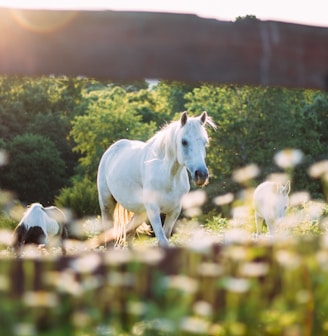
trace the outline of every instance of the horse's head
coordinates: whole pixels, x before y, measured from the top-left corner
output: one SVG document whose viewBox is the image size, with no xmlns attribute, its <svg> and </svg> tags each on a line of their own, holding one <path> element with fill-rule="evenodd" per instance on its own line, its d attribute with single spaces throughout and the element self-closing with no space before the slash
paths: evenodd
<svg viewBox="0 0 328 336">
<path fill-rule="evenodd" d="M 214 128 L 215 126 L 205 111 L 198 117 L 188 117 L 186 112 L 182 112 L 180 120 L 180 126 L 177 137 L 177 158 L 180 165 L 184 165 L 190 173 L 192 178 L 196 185 L 201 186 L 205 185 L 207 182 L 209 173 L 205 162 L 206 150 L 206 145 L 208 142 L 208 136 L 205 128 L 206 122 Z"/>
</svg>

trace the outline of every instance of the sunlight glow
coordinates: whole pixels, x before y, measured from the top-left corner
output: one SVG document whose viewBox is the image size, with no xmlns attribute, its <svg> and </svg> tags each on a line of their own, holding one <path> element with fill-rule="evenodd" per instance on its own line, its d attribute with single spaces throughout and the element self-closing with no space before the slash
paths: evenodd
<svg viewBox="0 0 328 336">
<path fill-rule="evenodd" d="M 16 21 L 22 27 L 28 30 L 36 32 L 44 32 L 42 33 L 53 31 L 58 29 L 64 26 L 74 19 L 78 12 L 69 11 L 61 12 L 52 12 L 48 13 L 38 12 L 29 12 L 18 10 L 13 10 L 12 15 Z"/>
</svg>

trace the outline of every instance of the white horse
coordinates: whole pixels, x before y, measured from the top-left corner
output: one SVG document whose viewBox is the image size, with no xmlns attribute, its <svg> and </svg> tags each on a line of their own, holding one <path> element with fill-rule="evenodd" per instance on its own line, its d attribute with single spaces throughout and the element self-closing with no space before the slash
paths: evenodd
<svg viewBox="0 0 328 336">
<path fill-rule="evenodd" d="M 119 140 L 107 149 L 103 155 L 99 164 L 97 182 L 102 219 L 110 228 L 103 236 L 103 242 L 98 236 L 98 243 L 114 240 L 121 240 L 125 242 L 126 234 L 135 231 L 148 217 L 160 246 L 165 247 L 169 245 L 168 239 L 171 234 L 176 221 L 181 211 L 181 197 L 190 190 L 188 171 L 197 186 L 204 186 L 208 180 L 208 170 L 205 163 L 206 145 L 209 139 L 205 127 L 206 123 L 214 128 L 216 127 L 205 111 L 198 117 L 188 117 L 186 112 L 182 113 L 179 121 L 171 123 L 158 132 L 146 142 L 126 140 Z M 161 214 L 166 214 L 163 226 L 161 220 Z"/>
<path fill-rule="evenodd" d="M 14 239 L 13 246 L 18 253 L 20 248 L 25 244 L 39 244 L 46 245 L 51 237 L 59 234 L 63 254 L 66 254 L 63 240 L 67 238 L 67 222 L 65 214 L 61 210 L 54 206 L 44 207 L 39 203 L 33 203 L 28 208 L 23 217 L 17 226 L 14 231 Z"/>
<path fill-rule="evenodd" d="M 275 224 L 284 217 L 288 205 L 289 199 L 288 195 L 290 191 L 290 180 L 285 184 L 276 183 L 274 182 L 266 181 L 257 186 L 254 192 L 253 199 L 255 214 L 255 219 L 257 235 L 259 232 L 259 221 L 261 221 L 261 228 L 263 220 L 264 219 L 268 227 L 269 233 L 274 234 Z"/>
</svg>

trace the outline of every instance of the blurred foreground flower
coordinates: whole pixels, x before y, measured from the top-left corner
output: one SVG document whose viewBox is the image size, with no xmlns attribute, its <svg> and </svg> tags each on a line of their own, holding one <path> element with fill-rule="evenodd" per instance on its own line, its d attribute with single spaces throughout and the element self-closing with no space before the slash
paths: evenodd
<svg viewBox="0 0 328 336">
<path fill-rule="evenodd" d="M 0 151 L 0 166 L 3 166 L 7 164 L 8 162 L 8 156 L 6 152 L 7 151 L 1 150 Z"/>
<path fill-rule="evenodd" d="M 57 306 L 59 302 L 57 294 L 52 292 L 44 291 L 26 291 L 24 295 L 23 300 L 25 305 L 32 307 L 55 307 Z"/>
<path fill-rule="evenodd" d="M 273 173 L 268 176 L 267 180 L 273 182 L 280 184 L 286 184 L 289 180 L 290 182 L 290 176 L 288 174 L 282 173 Z"/>
<path fill-rule="evenodd" d="M 3 245 L 7 246 L 11 246 L 13 242 L 13 232 L 9 230 L 5 229 L 1 229 L 0 232 L 0 244 Z"/>
<path fill-rule="evenodd" d="M 71 261 L 70 265 L 74 271 L 78 272 L 83 273 L 90 273 L 94 271 L 101 265 L 101 261 L 102 261 L 99 254 L 95 253 L 89 253 L 75 259 Z"/>
<path fill-rule="evenodd" d="M 310 167 L 308 172 L 311 177 L 314 178 L 319 178 L 324 177 L 327 181 L 328 179 L 328 160 L 322 160 L 324 161 L 320 161 L 314 164 Z"/>
<path fill-rule="evenodd" d="M 6 291 L 10 290 L 10 286 L 11 284 L 9 282 L 9 278 L 7 276 L 0 274 L 0 291 Z"/>
<path fill-rule="evenodd" d="M 206 196 L 207 198 L 205 191 L 199 190 L 194 191 L 190 192 L 183 196 L 182 201 L 182 206 L 184 209 L 185 215 L 189 217 L 193 217 L 201 214 L 201 207 L 206 201 Z"/>
<path fill-rule="evenodd" d="M 182 291 L 180 292 L 191 293 L 195 293 L 198 288 L 198 284 L 196 280 L 190 277 L 183 275 L 173 275 L 171 276 L 167 276 L 165 279 L 166 287 L 169 289 L 174 289 Z"/>
<path fill-rule="evenodd" d="M 219 206 L 225 205 L 231 203 L 234 199 L 234 195 L 232 193 L 229 193 L 215 197 L 213 201 L 214 203 L 215 204 Z"/>
<path fill-rule="evenodd" d="M 203 317 L 211 316 L 213 312 L 213 308 L 212 307 L 208 302 L 204 301 L 198 301 L 193 305 L 193 309 L 196 314 L 200 316 L 205 316 Z"/>
<path fill-rule="evenodd" d="M 30 323 L 26 322 L 22 322 L 18 323 L 18 321 L 14 326 L 14 331 L 13 329 L 14 335 L 21 336 L 31 336 L 36 335 L 36 329 L 35 325 L 31 322 Z"/>
<path fill-rule="evenodd" d="M 240 272 L 243 276 L 248 277 L 258 277 L 263 276 L 267 274 L 269 270 L 269 264 L 262 262 L 246 262 L 240 266 Z"/>
<path fill-rule="evenodd" d="M 303 155 L 304 156 L 302 151 L 297 149 L 284 149 L 275 154 L 274 159 L 274 161 L 280 168 L 285 169 L 292 168 L 301 163 L 303 159 Z"/>
<path fill-rule="evenodd" d="M 306 191 L 301 191 L 292 194 L 289 199 L 289 205 L 290 207 L 303 205 L 304 204 L 310 201 L 310 194 Z"/>
<path fill-rule="evenodd" d="M 252 237 L 250 233 L 247 231 L 243 229 L 239 228 L 235 228 L 226 231 L 224 237 L 224 242 L 227 244 L 244 244 L 248 243 L 252 241 Z"/>
<path fill-rule="evenodd" d="M 208 330 L 210 325 L 209 322 L 203 319 L 196 317 L 184 317 L 181 322 L 181 324 L 180 329 L 185 332 L 189 334 L 206 334 Z"/>
<path fill-rule="evenodd" d="M 292 269 L 296 269 L 301 263 L 301 259 L 299 255 L 294 251 L 284 250 L 280 250 L 276 252 L 276 259 L 280 265 L 286 268 Z"/>
<path fill-rule="evenodd" d="M 253 179 L 259 175 L 260 171 L 259 167 L 255 164 L 251 164 L 239 169 L 236 169 L 233 173 L 233 179 L 237 182 L 241 184 Z"/>
<path fill-rule="evenodd" d="M 250 284 L 248 280 L 243 278 L 227 277 L 224 279 L 223 286 L 224 288 L 229 291 L 237 293 L 243 293 L 249 290 Z"/>
</svg>

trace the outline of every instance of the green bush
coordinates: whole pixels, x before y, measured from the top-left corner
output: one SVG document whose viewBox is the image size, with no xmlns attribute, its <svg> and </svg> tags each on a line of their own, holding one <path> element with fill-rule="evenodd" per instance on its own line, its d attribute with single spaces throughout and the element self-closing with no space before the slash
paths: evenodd
<svg viewBox="0 0 328 336">
<path fill-rule="evenodd" d="M 0 211 L 0 230 L 2 229 L 13 230 L 16 226 L 19 223 L 16 220 L 10 217 L 3 212 Z"/>
<path fill-rule="evenodd" d="M 55 202 L 57 206 L 71 209 L 73 211 L 74 215 L 80 218 L 91 215 L 96 215 L 100 213 L 99 207 L 97 190 L 96 183 L 85 178 L 82 180 L 74 181 L 72 186 L 70 187 L 63 188 L 60 193 L 56 198 Z"/>
<path fill-rule="evenodd" d="M 19 200 L 26 203 L 39 202 L 43 204 L 52 203 L 55 196 L 60 188 L 64 185 L 65 163 L 61 158 L 58 150 L 52 141 L 45 137 L 38 135 L 26 133 L 15 137 L 10 141 L 6 147 L 9 157 L 9 163 L 0 169 L 0 183 L 4 189 L 10 190 L 16 193 Z"/>
</svg>

